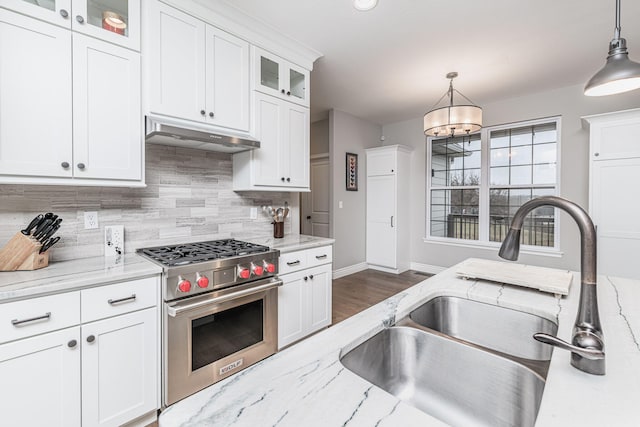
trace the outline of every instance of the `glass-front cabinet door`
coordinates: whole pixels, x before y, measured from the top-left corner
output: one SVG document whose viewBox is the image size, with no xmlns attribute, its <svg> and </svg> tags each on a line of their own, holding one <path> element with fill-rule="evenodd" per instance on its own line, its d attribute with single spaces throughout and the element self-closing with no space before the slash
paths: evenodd
<svg viewBox="0 0 640 427">
<path fill-rule="evenodd" d="M 0 6 L 5 8 L 10 9 L 29 16 L 67 28 L 71 28 L 71 4 L 72 0 L 0 0 Z"/>
<path fill-rule="evenodd" d="M 73 10 L 72 25 L 74 30 L 138 51 L 140 50 L 140 0 L 73 0 Z"/>
<path fill-rule="evenodd" d="M 299 67 L 275 55 L 261 49 L 257 47 L 253 46 L 253 55 L 255 75 L 254 89 L 273 96 L 308 107 L 309 103 L 308 86 L 309 88 L 309 71 L 301 67 Z"/>
</svg>

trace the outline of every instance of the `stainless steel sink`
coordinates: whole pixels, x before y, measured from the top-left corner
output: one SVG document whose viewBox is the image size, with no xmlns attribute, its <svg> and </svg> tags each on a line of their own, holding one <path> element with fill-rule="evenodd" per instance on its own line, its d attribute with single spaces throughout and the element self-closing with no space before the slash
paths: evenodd
<svg viewBox="0 0 640 427">
<path fill-rule="evenodd" d="M 409 404 L 449 424 L 456 426 L 533 426 L 537 415 L 545 383 L 544 378 L 538 373 L 515 361 L 447 337 L 413 328 L 395 326 L 382 331 L 341 357 L 342 364 L 358 375 Z M 474 320 L 471 316 L 466 321 L 473 324 Z"/>
<path fill-rule="evenodd" d="M 420 325 L 447 335 L 516 357 L 538 361 L 546 361 L 550 360 L 553 348 L 533 339 L 533 333 L 542 332 L 555 336 L 557 332 L 557 324 L 547 319 L 527 313 L 493 305 L 451 296 L 444 296 L 433 299 L 411 312 L 409 318 Z"/>
</svg>

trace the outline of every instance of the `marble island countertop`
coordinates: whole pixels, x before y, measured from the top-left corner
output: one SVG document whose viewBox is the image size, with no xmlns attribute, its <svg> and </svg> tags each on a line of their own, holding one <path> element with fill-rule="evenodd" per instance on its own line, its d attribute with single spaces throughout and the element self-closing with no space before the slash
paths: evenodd
<svg viewBox="0 0 640 427">
<path fill-rule="evenodd" d="M 443 295 L 457 296 L 525 311 L 559 322 L 558 337 L 569 341 L 576 314 L 579 295 L 579 274 L 575 278 L 569 296 L 561 299 L 537 291 L 480 281 L 464 280 L 455 276 L 455 266 L 346 320 L 172 406 L 161 413 L 159 423 L 161 427 L 185 426 L 381 426 L 439 426 L 445 424 L 405 403 L 346 369 L 338 360 L 342 350 L 347 352 L 429 299 Z M 598 288 L 600 315 L 604 331 L 607 371 L 606 376 L 593 376 L 577 370 L 570 365 L 570 352 L 556 349 L 553 354 L 536 426 L 637 426 L 640 419 L 640 411 L 636 406 L 640 396 L 640 281 L 600 276 Z"/>
</svg>

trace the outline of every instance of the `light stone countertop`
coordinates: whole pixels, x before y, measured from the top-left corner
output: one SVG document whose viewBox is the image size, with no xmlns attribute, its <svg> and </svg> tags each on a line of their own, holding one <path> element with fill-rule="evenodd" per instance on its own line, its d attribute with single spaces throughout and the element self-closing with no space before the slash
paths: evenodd
<svg viewBox="0 0 640 427">
<path fill-rule="evenodd" d="M 135 254 L 126 254 L 118 259 L 114 258 L 97 257 L 80 259 L 69 261 L 52 262 L 49 266 L 38 270 L 30 271 L 0 272 L 0 303 L 64 292 L 116 282 L 151 276 L 163 272 L 161 267 Z"/>
<path fill-rule="evenodd" d="M 244 239 L 253 243 L 265 245 L 274 249 L 278 249 L 282 254 L 299 250 L 314 248 L 333 244 L 335 241 L 334 239 L 296 234 L 291 234 L 281 238 L 274 238 L 271 236 L 255 237 Z"/>
<path fill-rule="evenodd" d="M 189 426 L 347 426 L 441 426 L 442 422 L 406 404 L 343 367 L 339 361 L 341 350 L 347 352 L 426 301 L 440 295 L 457 296 L 525 311 L 559 322 L 558 336 L 569 341 L 576 314 L 579 295 L 579 275 L 575 274 L 569 296 L 561 299 L 537 291 L 480 281 L 466 280 L 455 277 L 455 266 L 408 289 L 273 356 L 195 394 L 162 411 L 159 421 L 160 427 Z M 577 370 L 570 365 L 570 353 L 559 349 L 554 350 L 536 426 L 637 426 L 640 419 L 640 328 L 640 281 L 601 276 L 598 285 L 600 315 L 604 331 L 607 375 L 593 376 Z"/>
</svg>

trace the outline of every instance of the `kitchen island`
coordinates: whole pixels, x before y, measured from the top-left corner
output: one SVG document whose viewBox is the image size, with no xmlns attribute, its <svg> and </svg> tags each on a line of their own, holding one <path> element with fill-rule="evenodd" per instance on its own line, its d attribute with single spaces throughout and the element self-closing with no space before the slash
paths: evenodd
<svg viewBox="0 0 640 427">
<path fill-rule="evenodd" d="M 380 303 L 223 381 L 213 385 L 175 404 L 162 412 L 159 421 L 160 427 L 187 426 L 345 426 L 438 426 L 447 424 L 412 407 L 346 369 L 339 361 L 339 357 L 432 298 L 443 295 L 456 296 L 528 312 L 559 322 L 558 338 L 570 339 L 579 300 L 579 274 L 575 273 L 569 296 L 558 299 L 551 295 L 532 290 L 482 281 L 464 280 L 455 275 L 455 266 Z M 635 405 L 640 399 L 640 281 L 613 277 L 599 276 L 598 288 L 600 314 L 604 331 L 607 372 L 605 376 L 593 376 L 577 370 L 570 365 L 570 352 L 556 349 L 553 354 L 536 426 L 580 425 L 585 426 L 637 426 L 640 412 Z"/>
</svg>

